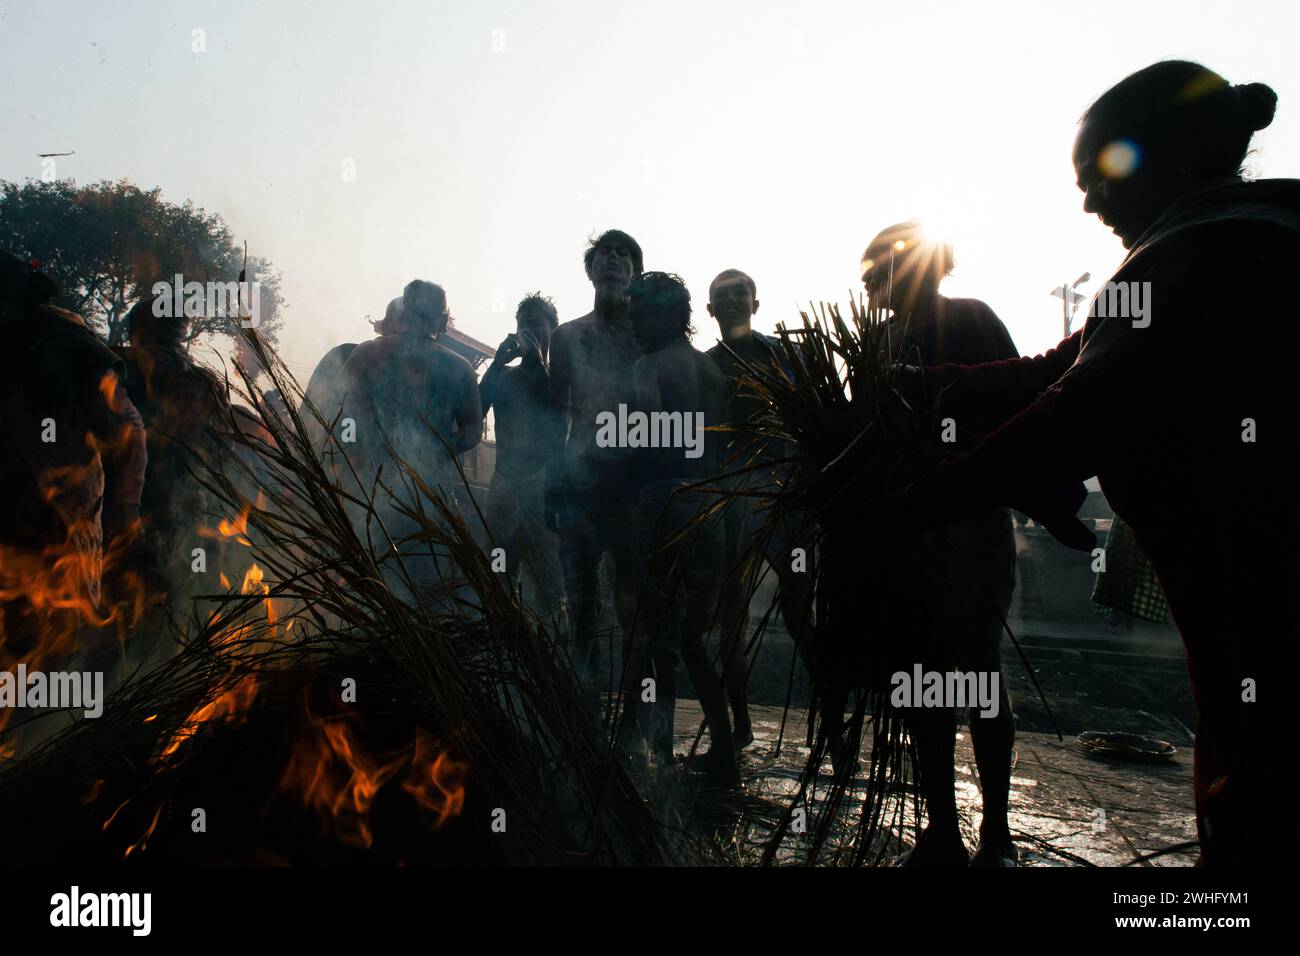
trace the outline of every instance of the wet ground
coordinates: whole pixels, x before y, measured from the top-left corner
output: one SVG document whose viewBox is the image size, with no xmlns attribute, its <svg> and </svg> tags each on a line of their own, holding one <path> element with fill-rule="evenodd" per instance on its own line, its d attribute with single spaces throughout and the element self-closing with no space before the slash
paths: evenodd
<svg viewBox="0 0 1300 956">
<path fill-rule="evenodd" d="M 1003 672 L 1012 696 L 1019 729 L 1011 785 L 1011 826 L 1025 866 L 1186 866 L 1196 862 L 1196 848 L 1167 851 L 1196 840 L 1192 789 L 1191 748 L 1194 711 L 1179 638 L 1171 628 L 1142 626 L 1114 630 L 1101 623 L 1016 619 L 1010 623 L 1041 690 L 1036 689 L 1023 660 L 1009 639 L 1003 642 Z M 753 670 L 750 692 L 756 739 L 744 756 L 748 793 L 779 806 L 787 802 L 807 757 L 803 704 L 807 700 L 807 679 L 793 659 L 790 640 L 775 623 Z M 1172 743 L 1178 750 L 1171 761 L 1152 764 L 1124 762 L 1087 755 L 1075 738 L 1085 730 L 1139 733 Z M 957 793 L 968 848 L 974 851 L 980 816 L 980 797 L 969 737 L 963 727 L 957 742 Z M 688 753 L 703 715 L 694 700 L 682 700 L 677 715 L 677 752 Z M 779 753 L 777 745 L 783 713 L 788 718 Z M 678 686 L 688 697 L 691 685 L 683 673 Z M 912 829 L 903 826 L 903 842 L 910 842 Z"/>
<path fill-rule="evenodd" d="M 1053 733 L 1019 731 L 1011 782 L 1010 824 L 1025 866 L 1121 865 L 1196 840 L 1190 750 L 1180 749 L 1172 761 L 1159 764 L 1124 763 L 1087 755 L 1071 736 L 1061 743 Z M 750 793 L 780 804 L 795 792 L 797 778 L 808 756 L 802 710 L 790 710 L 779 754 L 777 747 L 783 708 L 759 705 L 752 708 L 756 741 L 745 752 L 746 785 Z M 974 851 L 980 819 L 980 796 L 968 734 L 962 731 L 956 745 L 956 789 L 967 848 Z M 687 700 L 679 702 L 676 726 L 676 751 L 688 754 L 703 715 L 697 703 Z M 1196 859 L 1195 849 L 1165 854 L 1133 864 L 1154 866 L 1191 865 Z M 904 842 L 910 842 L 910 828 L 904 828 Z M 823 770 L 829 780 L 829 763 Z"/>
</svg>

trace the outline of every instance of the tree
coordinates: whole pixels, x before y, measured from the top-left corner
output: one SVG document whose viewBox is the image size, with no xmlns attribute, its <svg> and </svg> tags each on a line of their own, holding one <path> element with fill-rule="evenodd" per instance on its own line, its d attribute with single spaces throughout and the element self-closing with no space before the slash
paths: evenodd
<svg viewBox="0 0 1300 956">
<path fill-rule="evenodd" d="M 0 247 L 22 257 L 35 259 L 62 290 L 56 303 L 81 315 L 113 346 L 127 342 L 126 315 L 132 305 L 160 282 L 173 283 L 177 275 L 199 283 L 236 281 L 243 266 L 244 252 L 219 214 L 210 214 L 188 202 L 178 205 L 162 200 L 159 188 L 144 191 L 125 180 L 80 186 L 69 179 L 46 182 L 29 180 L 22 184 L 0 180 Z M 265 258 L 249 256 L 246 280 L 259 282 L 259 333 L 274 345 L 282 323 L 281 276 Z M 234 333 L 234 319 L 208 311 L 190 323 L 187 344 L 202 336 Z"/>
</svg>

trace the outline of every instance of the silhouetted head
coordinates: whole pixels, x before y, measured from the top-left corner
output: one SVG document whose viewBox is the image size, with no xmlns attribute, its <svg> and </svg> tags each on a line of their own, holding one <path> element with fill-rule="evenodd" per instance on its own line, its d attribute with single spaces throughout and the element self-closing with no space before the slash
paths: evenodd
<svg viewBox="0 0 1300 956">
<path fill-rule="evenodd" d="M 1072 155 L 1080 189 L 1085 193 L 1084 211 L 1097 215 L 1129 248 L 1174 200 L 1212 181 L 1239 176 L 1253 133 L 1271 124 L 1278 98 L 1271 88 L 1263 84 L 1230 85 L 1223 77 L 1201 65 L 1186 61 L 1162 61 L 1128 76 L 1102 95 L 1083 116 Z"/>
<path fill-rule="evenodd" d="M 126 320 L 128 339 L 132 348 L 150 351 L 163 349 L 184 350 L 184 342 L 190 327 L 190 319 L 185 315 L 182 307 L 180 315 L 171 315 L 172 300 L 170 295 L 160 296 L 150 295 L 137 301 L 127 314 Z"/>
<path fill-rule="evenodd" d="M 926 307 L 937 294 L 941 281 L 952 272 L 954 264 L 952 243 L 928 234 L 922 221 L 912 220 L 893 225 L 880 232 L 865 249 L 860 262 L 864 287 L 873 296 L 885 294 L 886 287 L 891 290 L 889 308 L 895 312 L 904 314 Z"/>
<path fill-rule="evenodd" d="M 543 355 L 549 352 L 551 335 L 558 324 L 558 315 L 555 305 L 551 299 L 538 292 L 525 297 L 519 304 L 516 313 L 517 332 L 532 337 L 541 347 Z"/>
<path fill-rule="evenodd" d="M 748 274 L 736 269 L 726 269 L 717 275 L 710 285 L 707 311 L 717 322 L 723 339 L 748 334 L 752 317 L 759 307 L 754 280 Z"/>
<path fill-rule="evenodd" d="M 633 279 L 628 288 L 628 314 L 636 338 L 643 348 L 650 350 L 669 341 L 689 336 L 693 331 L 690 324 L 691 307 L 690 294 L 681 278 L 673 274 L 661 272 L 646 272 Z"/>
<path fill-rule="evenodd" d="M 370 323 L 378 335 L 389 335 L 398 334 L 403 331 L 402 322 L 404 309 L 402 296 L 391 300 L 386 307 L 384 316 L 380 321 Z"/>
<path fill-rule="evenodd" d="M 417 279 L 407 284 L 403 292 L 400 325 L 401 331 L 416 334 L 438 336 L 444 332 L 450 319 L 444 290 L 434 283 Z"/>
<path fill-rule="evenodd" d="M 19 314 L 48 302 L 57 294 L 57 287 L 49 277 L 38 271 L 40 264 L 32 260 L 20 259 L 6 252 L 0 252 L 0 315 Z"/>
<path fill-rule="evenodd" d="M 643 273 L 643 254 L 640 246 L 629 234 L 612 228 L 591 241 L 583 256 L 586 274 L 598 291 L 620 293 L 627 289 L 629 281 Z"/>
</svg>

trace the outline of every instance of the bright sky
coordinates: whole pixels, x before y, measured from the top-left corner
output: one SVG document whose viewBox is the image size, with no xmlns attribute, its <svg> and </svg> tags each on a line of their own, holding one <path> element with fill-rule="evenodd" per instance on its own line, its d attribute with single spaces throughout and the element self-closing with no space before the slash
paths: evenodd
<svg viewBox="0 0 1300 956">
<path fill-rule="evenodd" d="M 943 291 L 983 298 L 1002 316 L 1023 353 L 1039 352 L 1060 338 L 1060 305 L 1049 290 L 1090 270 L 1095 288 L 1123 256 L 1117 238 L 1082 210 L 1069 157 L 1078 117 L 1095 97 L 1130 72 L 1164 57 L 1199 60 L 1235 82 L 1266 81 L 1281 97 L 1274 126 L 1257 137 L 1253 166 L 1264 176 L 1300 176 L 1300 3 L 1276 2 L 901 3 L 843 2 L 428 0 L 421 2 L 0 2 L 0 179 L 39 178 L 41 153 L 76 150 L 56 171 L 81 183 L 121 177 L 222 214 L 239 238 L 282 268 L 289 307 L 282 351 L 302 378 L 330 345 L 370 337 L 368 323 L 415 276 L 444 285 L 459 329 L 494 345 L 513 327 L 513 304 L 537 288 L 555 297 L 563 321 L 589 311 L 592 295 L 579 259 L 588 235 L 612 225 L 633 233 L 645 249 L 647 267 L 679 272 L 693 291 L 699 346 L 712 343 L 717 329 L 704 310 L 709 280 L 724 267 L 742 268 L 755 276 L 762 305 L 755 326 L 766 332 L 810 299 L 846 300 L 866 241 L 886 224 L 920 215 L 944 226 L 956 244 L 957 269 Z M 206 51 L 194 52 L 195 30 L 205 31 Z M 347 160 L 355 161 L 356 182 L 343 181 Z"/>
</svg>

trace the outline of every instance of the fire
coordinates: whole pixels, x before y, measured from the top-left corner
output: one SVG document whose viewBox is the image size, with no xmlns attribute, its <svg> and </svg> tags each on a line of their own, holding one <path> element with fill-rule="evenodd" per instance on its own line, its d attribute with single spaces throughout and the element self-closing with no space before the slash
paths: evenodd
<svg viewBox="0 0 1300 956">
<path fill-rule="evenodd" d="M 264 585 L 264 572 L 255 561 L 246 571 L 241 587 L 241 593 L 247 594 L 254 593 L 255 590 L 261 589 L 269 592 L 269 588 Z"/>
<path fill-rule="evenodd" d="M 160 802 L 156 808 L 151 821 L 145 832 L 138 841 L 127 848 L 122 856 L 124 860 L 129 858 L 137 850 L 142 851 L 147 848 L 148 842 L 155 830 L 159 821 L 162 812 L 163 806 Z"/>
<path fill-rule="evenodd" d="M 186 741 L 193 737 L 200 725 L 214 720 L 238 720 L 250 708 L 258 693 L 258 683 L 255 675 L 248 674 L 218 696 L 194 709 L 161 752 L 158 759 L 163 760 L 175 754 Z M 275 606 L 269 595 L 270 587 L 265 581 L 264 570 L 254 561 L 245 573 L 241 587 L 242 594 L 263 593 L 270 633 L 274 635 L 276 620 Z M 252 624 L 228 628 L 221 635 L 221 643 L 231 643 L 249 634 Z M 223 574 L 222 584 L 229 586 Z"/>
<path fill-rule="evenodd" d="M 62 544 L 45 548 L 39 552 L 0 547 L 0 603 L 23 601 L 39 617 L 45 618 L 60 612 L 73 619 L 73 627 L 80 625 L 100 627 L 110 622 L 98 608 L 99 588 L 103 567 L 97 522 L 84 521 L 75 523 Z"/>
<path fill-rule="evenodd" d="M 345 844 L 364 848 L 372 846 L 373 838 L 369 823 L 370 807 L 378 791 L 400 768 L 400 760 L 380 766 L 358 745 L 347 723 L 339 721 L 313 724 L 302 741 L 291 754 L 280 783 L 280 791 L 296 792 L 304 806 L 312 808 L 323 821 L 332 824 Z"/>
<path fill-rule="evenodd" d="M 108 371 L 101 378 L 98 388 L 109 408 L 116 411 L 122 407 L 118 397 L 119 389 L 119 381 L 115 371 Z"/>
<path fill-rule="evenodd" d="M 254 561 L 245 573 L 240 592 L 244 594 L 251 594 L 260 593 L 264 595 L 265 614 L 268 624 L 268 634 L 272 637 L 276 636 L 278 615 L 274 600 L 270 596 L 270 585 L 265 582 L 265 575 L 263 569 Z"/>
<path fill-rule="evenodd" d="M 31 541 L 0 543 L 0 604 L 6 611 L 0 618 L 0 669 L 11 669 L 23 663 L 30 669 L 45 669 L 93 643 L 111 640 L 110 625 L 120 641 L 139 624 L 151 607 L 165 600 L 165 594 L 151 589 L 135 566 L 137 558 L 133 546 L 139 530 L 137 525 L 106 541 L 101 520 L 105 477 L 102 454 L 107 445 L 132 441 L 137 433 L 127 424 L 121 433 L 102 443 L 92 431 L 85 434 L 86 455 L 61 456 L 36 475 L 37 491 L 49 515 L 64 527 L 63 541 L 42 540 L 40 531 Z M 116 373 L 109 372 L 98 381 L 99 392 L 112 409 L 120 409 L 124 399 Z M 0 730 L 7 724 L 12 711 L 0 711 Z M 41 528 L 39 518 L 31 527 Z"/>
<path fill-rule="evenodd" d="M 252 674 L 240 679 L 233 687 L 194 710 L 160 754 L 159 759 L 165 759 L 178 751 L 181 746 L 195 734 L 199 726 L 213 720 L 238 718 L 247 711 L 256 697 L 258 689 L 257 681 Z"/>
<path fill-rule="evenodd" d="M 411 795 L 420 805 L 436 814 L 435 829 L 462 812 L 465 798 L 464 779 L 467 767 L 439 749 L 429 735 L 418 735 L 413 745 L 383 762 L 371 756 L 358 740 L 349 717 L 311 723 L 295 745 L 276 791 L 295 795 L 305 807 L 313 809 L 322 823 L 347 845 L 368 849 L 374 841 L 369 816 L 374 800 L 382 788 L 405 770 L 400 790 Z"/>
<path fill-rule="evenodd" d="M 111 640 L 110 626 L 121 639 L 143 620 L 150 607 L 165 600 L 165 594 L 151 589 L 139 572 L 131 568 L 130 541 L 123 535 L 104 546 L 97 514 L 95 518 L 73 521 L 63 542 L 37 550 L 0 544 L 0 605 L 10 609 L 0 620 L 0 669 L 11 669 L 23 663 L 30 669 L 44 669 L 93 643 Z M 6 724 L 10 711 L 0 712 L 0 729 Z M 106 591 L 103 585 L 109 580 L 113 585 Z"/>
<path fill-rule="evenodd" d="M 251 511 L 251 505 L 246 505 L 234 521 L 224 518 L 219 521 L 216 530 L 206 526 L 201 526 L 198 530 L 199 536 L 223 540 L 233 540 L 244 546 L 251 546 L 251 542 L 247 536 L 248 521 Z"/>
<path fill-rule="evenodd" d="M 254 508 L 254 504 L 245 504 L 241 509 L 239 514 L 233 521 L 226 518 L 222 518 L 215 529 L 205 526 L 200 526 L 198 532 L 201 536 L 221 540 L 232 540 L 247 547 L 251 547 L 251 542 L 247 535 L 249 518 Z M 255 506 L 260 512 L 265 509 L 265 493 L 259 489 Z"/>
<path fill-rule="evenodd" d="M 436 827 L 440 827 L 448 820 L 462 813 L 465 797 L 464 782 L 467 766 L 454 760 L 444 751 L 437 751 L 431 736 L 419 735 L 415 742 L 411 772 L 401 788 L 412 795 L 420 805 L 437 814 Z"/>
</svg>

